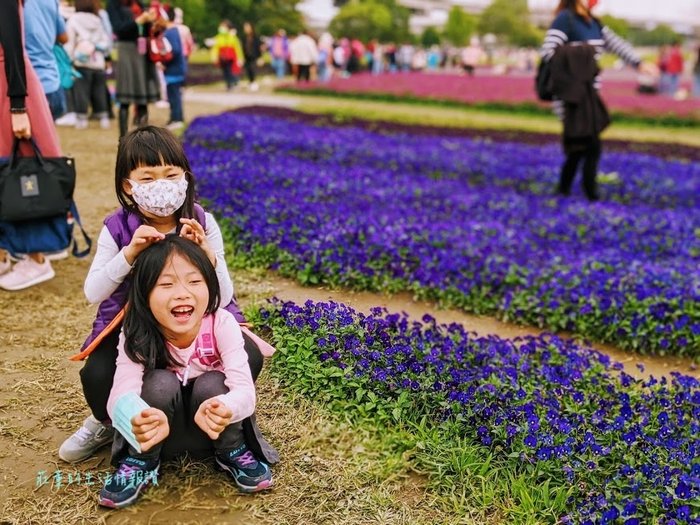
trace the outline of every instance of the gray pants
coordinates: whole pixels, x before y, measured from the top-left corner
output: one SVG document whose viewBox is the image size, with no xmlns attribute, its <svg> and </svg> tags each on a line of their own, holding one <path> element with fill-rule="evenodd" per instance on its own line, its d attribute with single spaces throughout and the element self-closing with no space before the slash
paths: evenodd
<svg viewBox="0 0 700 525">
<path fill-rule="evenodd" d="M 170 434 L 164 441 L 147 452 L 139 455 L 117 431 L 112 449 L 112 463 L 116 464 L 127 455 L 146 460 L 158 458 L 167 459 L 186 453 L 195 458 L 210 457 L 214 451 L 225 452 L 235 449 L 245 441 L 241 421 L 228 425 L 215 441 L 210 439 L 194 422 L 194 416 L 202 402 L 214 396 L 228 393 L 228 388 L 224 383 L 225 375 L 218 371 L 210 371 L 189 382 L 187 386 L 183 386 L 175 374 L 169 370 L 158 369 L 145 372 L 141 395 L 142 399 L 149 405 L 163 411 L 167 416 L 170 428 Z"/>
</svg>

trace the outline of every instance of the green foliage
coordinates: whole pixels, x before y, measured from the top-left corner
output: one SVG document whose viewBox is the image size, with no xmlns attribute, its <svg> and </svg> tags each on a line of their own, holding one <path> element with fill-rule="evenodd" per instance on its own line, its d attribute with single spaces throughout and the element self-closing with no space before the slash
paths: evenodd
<svg viewBox="0 0 700 525">
<path fill-rule="evenodd" d="M 530 15 L 527 0 L 495 0 L 483 11 L 479 20 L 478 28 L 480 34 L 492 33 L 512 45 L 526 47 L 536 47 L 540 45 L 542 40 L 542 34 L 530 21 Z"/>
<path fill-rule="evenodd" d="M 301 13 L 295 8 L 301 0 L 172 0 L 172 5 L 180 7 L 184 10 L 184 21 L 191 29 L 196 40 L 202 42 L 207 38 L 215 35 L 219 23 L 224 19 L 230 20 L 240 31 L 244 21 L 251 21 L 260 35 L 269 35 L 279 28 L 283 28 L 292 33 L 297 32 L 305 27 Z"/>
<path fill-rule="evenodd" d="M 621 37 L 626 39 L 629 38 L 630 31 L 630 27 L 628 22 L 624 19 L 615 17 L 611 15 L 607 14 L 600 17 L 600 21 L 601 21 L 603 25 L 608 27 L 618 35 Z"/>
<path fill-rule="evenodd" d="M 356 38 L 366 42 L 375 39 L 386 42 L 391 41 L 397 42 L 402 41 L 408 37 L 408 12 L 405 8 L 398 6 L 394 0 L 352 0 L 341 7 L 338 13 L 330 23 L 330 32 L 338 37 Z"/>
<path fill-rule="evenodd" d="M 440 45 L 440 35 L 435 27 L 427 27 L 423 32 L 421 36 L 421 42 L 422 46 L 427 48 L 436 45 Z"/>
<path fill-rule="evenodd" d="M 301 12 L 296 9 L 301 0 L 260 0 L 252 2 L 249 18 L 255 22 L 258 34 L 263 35 L 272 35 L 276 31 L 281 28 L 286 30 L 288 34 L 296 34 L 303 30 L 305 26 Z"/>
<path fill-rule="evenodd" d="M 458 6 L 454 5 L 450 10 L 448 14 L 448 18 L 443 31 L 444 38 L 455 46 L 465 46 L 476 29 L 478 22 L 478 18 L 466 12 Z"/>
<path fill-rule="evenodd" d="M 633 44 L 641 46 L 654 46 L 670 44 L 676 41 L 681 41 L 682 37 L 677 33 L 667 24 L 660 24 L 650 30 L 631 28 L 629 34 L 629 39 Z"/>
</svg>

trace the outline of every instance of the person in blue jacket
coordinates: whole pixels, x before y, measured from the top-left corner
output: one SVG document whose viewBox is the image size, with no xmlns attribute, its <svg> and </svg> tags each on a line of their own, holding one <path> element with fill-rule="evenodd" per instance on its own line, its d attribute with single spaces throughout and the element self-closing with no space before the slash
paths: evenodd
<svg viewBox="0 0 700 525">
<path fill-rule="evenodd" d="M 169 121 L 166 127 L 171 130 L 181 129 L 184 125 L 184 119 L 182 97 L 182 92 L 185 81 L 187 69 L 187 60 L 184 52 L 179 30 L 174 22 L 175 17 L 174 8 L 169 6 L 166 9 L 167 19 L 163 17 L 155 22 L 156 31 L 160 30 L 164 31 L 164 37 L 170 42 L 172 49 L 172 60 L 165 64 L 164 74 L 165 78 L 168 101 L 170 106 L 170 116 Z"/>
</svg>

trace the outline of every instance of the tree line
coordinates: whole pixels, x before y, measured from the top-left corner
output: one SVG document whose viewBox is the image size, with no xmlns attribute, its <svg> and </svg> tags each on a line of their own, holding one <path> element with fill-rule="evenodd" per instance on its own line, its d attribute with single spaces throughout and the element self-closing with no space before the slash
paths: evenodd
<svg viewBox="0 0 700 525">
<path fill-rule="evenodd" d="M 449 12 L 445 27 L 427 27 L 421 35 L 412 35 L 409 30 L 410 11 L 393 0 L 335 0 L 335 4 L 340 10 L 331 22 L 329 30 L 333 35 L 359 39 L 366 42 L 375 39 L 384 42 L 409 43 L 419 43 L 427 47 L 444 43 L 460 46 L 465 45 L 473 35 L 494 34 L 504 44 L 520 47 L 539 47 L 545 32 L 531 23 L 527 0 L 495 0 L 478 16 L 466 12 L 458 6 L 453 6 Z M 281 28 L 292 34 L 299 32 L 304 28 L 304 19 L 296 7 L 301 0 L 172 0 L 173 5 L 184 8 L 187 23 L 200 41 L 214 34 L 221 19 L 227 19 L 240 28 L 245 20 L 252 22 L 259 34 L 270 35 Z M 648 46 L 667 44 L 682 38 L 669 26 L 661 23 L 652 29 L 636 28 L 630 26 L 625 20 L 606 15 L 601 20 L 617 33 L 637 45 Z"/>
</svg>

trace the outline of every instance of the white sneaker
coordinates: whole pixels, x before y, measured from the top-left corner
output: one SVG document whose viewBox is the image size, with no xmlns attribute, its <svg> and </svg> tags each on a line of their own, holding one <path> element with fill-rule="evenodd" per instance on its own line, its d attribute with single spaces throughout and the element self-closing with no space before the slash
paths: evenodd
<svg viewBox="0 0 700 525">
<path fill-rule="evenodd" d="M 258 86 L 257 82 L 254 82 L 249 85 L 249 90 L 253 92 L 255 92 L 259 90 L 259 86 Z"/>
<path fill-rule="evenodd" d="M 3 275 L 10 271 L 12 264 L 12 262 L 9 256 L 9 254 L 7 254 L 5 260 L 0 262 L 0 275 Z"/>
<path fill-rule="evenodd" d="M 68 256 L 68 251 L 66 250 L 59 250 L 61 251 L 52 252 L 48 252 L 44 253 L 44 257 L 50 261 L 56 261 L 66 259 Z"/>
<path fill-rule="evenodd" d="M 86 116 L 81 116 L 76 118 L 75 128 L 79 130 L 83 130 L 88 129 L 88 124 L 89 126 L 88 120 Z"/>
<path fill-rule="evenodd" d="M 49 260 L 45 258 L 44 263 L 39 263 L 30 257 L 27 257 L 17 262 L 14 266 L 11 271 L 0 277 L 0 288 L 10 291 L 18 291 L 52 279 L 56 275 Z"/>
<path fill-rule="evenodd" d="M 170 105 L 168 101 L 166 100 L 159 100 L 155 102 L 155 107 L 163 109 L 166 109 L 170 107 Z"/>
<path fill-rule="evenodd" d="M 58 454 L 62 460 L 70 463 L 74 463 L 82 461 L 90 457 L 99 449 L 113 440 L 114 434 L 114 428 L 110 425 L 105 426 L 93 416 L 91 414 L 84 422 L 80 429 L 67 439 L 63 443 L 60 448 Z"/>
<path fill-rule="evenodd" d="M 184 126 L 184 122 L 180 121 L 174 121 L 166 125 L 167 130 L 175 131 L 183 128 Z"/>
<path fill-rule="evenodd" d="M 108 117 L 101 117 L 99 123 L 101 128 L 104 129 L 110 129 L 111 125 L 110 120 Z"/>
<path fill-rule="evenodd" d="M 70 112 L 72 113 L 67 113 L 61 117 L 55 120 L 55 124 L 59 126 L 76 126 L 77 116 L 75 112 Z"/>
</svg>

